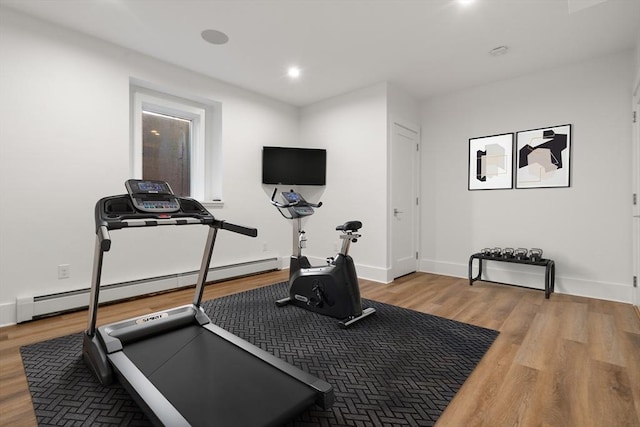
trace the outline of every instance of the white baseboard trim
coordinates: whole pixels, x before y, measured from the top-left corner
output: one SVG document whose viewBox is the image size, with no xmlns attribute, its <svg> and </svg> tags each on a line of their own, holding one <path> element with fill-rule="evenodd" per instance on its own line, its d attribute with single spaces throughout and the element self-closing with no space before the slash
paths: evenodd
<svg viewBox="0 0 640 427">
<path fill-rule="evenodd" d="M 432 260 L 422 259 L 419 262 L 419 271 L 424 272 L 454 277 L 463 278 L 467 277 L 467 266 L 462 264 L 436 261 Z"/>
<path fill-rule="evenodd" d="M 7 303 L 0 305 L 0 327 L 32 320 L 37 317 L 54 313 L 87 307 L 90 296 L 90 288 L 47 295 L 33 296 L 22 296 L 16 299 L 16 303 Z M 100 303 L 115 301 L 148 294 L 190 286 L 196 283 L 198 271 L 187 272 L 121 283 L 109 284 L 101 286 L 100 297 Z M 281 267 L 278 257 L 260 260 L 210 268 L 207 277 L 207 281 L 211 282 L 278 269 Z"/>
<path fill-rule="evenodd" d="M 0 327 L 10 326 L 16 324 L 16 303 L 4 303 L 0 305 Z"/>
<path fill-rule="evenodd" d="M 619 302 L 632 303 L 632 288 L 631 284 L 596 281 L 578 278 L 559 276 L 556 270 L 555 285 L 555 292 L 560 293 Z M 502 283 L 506 283 L 538 289 L 544 289 L 544 268 L 537 266 L 493 262 L 484 264 L 482 279 Z M 464 264 L 422 259 L 420 263 L 420 271 L 430 273 L 462 278 L 468 278 L 468 264 Z M 474 261 L 473 276 L 477 275 L 478 261 Z"/>
<path fill-rule="evenodd" d="M 26 321 L 38 316 L 87 306 L 89 297 L 89 289 L 84 289 L 66 293 L 34 297 L 30 296 L 18 298 L 15 303 L 0 303 L 0 327 Z M 560 293 L 632 304 L 633 293 L 632 284 L 627 284 L 589 280 L 555 275 L 555 292 Z M 104 286 L 101 291 L 101 302 L 112 301 L 150 293 L 194 285 L 198 272 L 189 272 L 164 277 Z M 483 273 L 483 279 L 539 289 L 544 289 L 544 269 L 536 266 L 532 266 L 502 263 L 486 263 Z M 288 268 L 289 256 L 219 267 L 209 269 L 208 281 L 214 281 L 271 270 Z M 421 259 L 418 271 L 466 279 L 468 275 L 468 264 Z M 355 265 L 360 278 L 383 283 L 391 283 L 391 269 L 362 265 Z M 324 259 L 310 257 L 310 263 L 317 265 L 324 265 Z M 477 260 L 474 264 L 474 275 L 477 274 Z"/>
<path fill-rule="evenodd" d="M 356 269 L 359 277 L 368 280 L 381 283 L 389 283 L 393 281 L 392 272 L 391 268 L 383 268 L 361 265 L 356 265 Z"/>
</svg>

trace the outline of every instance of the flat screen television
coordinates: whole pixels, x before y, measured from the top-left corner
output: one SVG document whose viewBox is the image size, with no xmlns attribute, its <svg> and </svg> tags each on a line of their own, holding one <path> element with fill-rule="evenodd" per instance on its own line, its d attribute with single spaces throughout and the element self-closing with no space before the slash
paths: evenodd
<svg viewBox="0 0 640 427">
<path fill-rule="evenodd" d="M 319 149 L 284 147 L 276 147 L 264 146 L 262 154 L 262 184 L 310 185 L 314 185 L 319 186 L 326 185 L 326 149 Z"/>
</svg>

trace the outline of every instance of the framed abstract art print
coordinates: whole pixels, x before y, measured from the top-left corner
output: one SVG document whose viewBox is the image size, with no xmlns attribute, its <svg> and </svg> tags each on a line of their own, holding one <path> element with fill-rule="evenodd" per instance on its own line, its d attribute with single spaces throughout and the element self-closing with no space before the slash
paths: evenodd
<svg viewBox="0 0 640 427">
<path fill-rule="evenodd" d="M 571 124 L 563 125 L 517 132 L 516 137 L 516 189 L 532 188 L 570 187 L 571 151 Z"/>
<path fill-rule="evenodd" d="M 468 190 L 509 189 L 513 188 L 513 133 L 473 138 L 469 139 L 468 185 Z"/>
</svg>

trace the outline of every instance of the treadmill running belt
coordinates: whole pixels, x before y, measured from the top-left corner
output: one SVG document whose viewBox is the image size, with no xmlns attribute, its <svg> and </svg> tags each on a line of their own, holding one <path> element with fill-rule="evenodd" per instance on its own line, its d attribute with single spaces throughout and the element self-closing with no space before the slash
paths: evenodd
<svg viewBox="0 0 640 427">
<path fill-rule="evenodd" d="M 282 424 L 314 403 L 316 394 L 314 390 L 197 324 L 186 327 L 126 345 L 123 351 L 126 355 L 154 385 L 193 426 L 273 426 Z"/>
</svg>

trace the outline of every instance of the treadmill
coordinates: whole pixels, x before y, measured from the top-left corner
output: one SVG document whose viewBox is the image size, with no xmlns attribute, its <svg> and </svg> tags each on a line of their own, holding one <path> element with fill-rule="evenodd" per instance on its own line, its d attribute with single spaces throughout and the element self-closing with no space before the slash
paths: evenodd
<svg viewBox="0 0 640 427">
<path fill-rule="evenodd" d="M 83 357 L 87 365 L 103 386 L 110 384 L 117 378 L 155 425 L 172 426 L 274 426 L 283 424 L 314 404 L 326 410 L 333 404 L 334 398 L 332 386 L 211 323 L 201 307 L 203 292 L 217 234 L 220 229 L 253 237 L 257 237 L 257 230 L 215 219 L 200 203 L 192 199 L 175 196 L 166 182 L 147 180 L 128 180 L 125 185 L 129 194 L 106 197 L 99 200 L 95 206 L 96 239 L 89 311 L 89 322 L 83 338 Z M 166 226 L 164 225 L 207 225 L 209 230 L 192 304 L 96 327 L 103 256 L 111 247 L 110 231 L 138 227 Z"/>
</svg>

